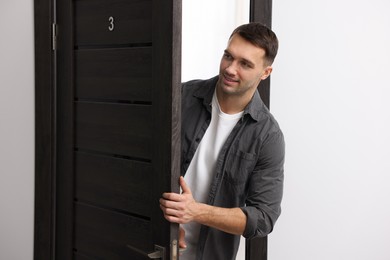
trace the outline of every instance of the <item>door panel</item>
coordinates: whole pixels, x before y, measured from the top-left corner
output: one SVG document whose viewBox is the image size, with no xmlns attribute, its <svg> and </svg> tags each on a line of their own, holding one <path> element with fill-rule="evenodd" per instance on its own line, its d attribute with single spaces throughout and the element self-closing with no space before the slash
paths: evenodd
<svg viewBox="0 0 390 260">
<path fill-rule="evenodd" d="M 75 204 L 75 247 L 77 252 L 93 257 L 99 257 L 99 259 L 135 259 L 135 257 L 142 259 L 146 259 L 139 253 L 126 245 L 130 245 L 137 250 L 145 252 L 151 252 L 153 248 L 150 243 L 151 239 L 151 231 L 150 220 L 130 216 L 122 212 L 102 208 L 93 206 L 79 202 Z"/>
<path fill-rule="evenodd" d="M 76 199 L 80 201 L 87 201 L 95 205 L 100 205 L 106 208 L 114 208 L 132 215 L 138 215 L 150 220 L 151 214 L 150 206 L 151 202 L 151 195 L 149 187 L 152 177 L 152 164 L 148 162 L 133 161 L 122 158 L 117 158 L 105 155 L 97 155 L 81 152 L 76 152 L 75 165 L 75 173 L 76 177 L 75 184 Z"/>
<path fill-rule="evenodd" d="M 80 49 L 75 52 L 75 73 L 76 97 L 80 99 L 102 99 L 121 100 L 139 102 L 151 102 L 152 74 L 152 47 L 141 47 L 139 48 L 123 48 L 95 49 Z"/>
<path fill-rule="evenodd" d="M 151 138 L 152 134 L 151 109 L 151 105 L 139 105 L 115 103 L 75 102 L 76 118 L 75 125 L 75 138 L 76 148 L 86 150 L 90 150 L 103 153 L 119 155 L 142 159 L 151 160 Z"/>
<path fill-rule="evenodd" d="M 73 255 L 73 259 L 76 260 L 92 260 L 93 258 L 83 255 L 79 254 L 81 253 L 75 252 Z"/>
<path fill-rule="evenodd" d="M 135 0 L 131 1 L 127 0 L 77 0 L 74 5 L 75 17 L 75 43 L 77 46 L 84 45 L 130 44 L 141 43 L 148 43 L 152 41 L 152 0 Z"/>
</svg>

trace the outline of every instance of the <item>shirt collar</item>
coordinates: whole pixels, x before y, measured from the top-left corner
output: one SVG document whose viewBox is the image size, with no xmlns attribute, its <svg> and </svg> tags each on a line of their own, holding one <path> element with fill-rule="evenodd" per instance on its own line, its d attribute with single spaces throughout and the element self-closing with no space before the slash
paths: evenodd
<svg viewBox="0 0 390 260">
<path fill-rule="evenodd" d="M 203 104 L 211 114 L 211 106 L 213 94 L 215 90 L 216 84 L 218 80 L 219 76 L 216 76 L 212 78 L 204 81 L 203 81 L 201 86 L 194 92 L 194 97 L 198 98 L 203 100 Z"/>
<path fill-rule="evenodd" d="M 203 103 L 211 114 L 211 107 L 212 99 L 219 76 L 216 76 L 212 78 L 204 81 L 202 86 L 198 88 L 197 92 L 194 92 L 194 96 L 203 100 Z M 251 100 L 245 108 L 244 111 L 244 117 L 247 113 L 253 120 L 258 121 L 261 119 L 263 112 L 264 114 L 264 109 L 267 109 L 261 99 L 258 91 L 255 92 Z"/>
<path fill-rule="evenodd" d="M 258 91 L 255 91 L 255 92 L 251 100 L 248 104 L 244 110 L 244 115 L 249 114 L 252 118 L 253 120 L 258 121 L 260 120 L 264 112 L 264 109 L 268 109 L 265 106 L 265 105 L 261 99 L 260 95 Z"/>
</svg>

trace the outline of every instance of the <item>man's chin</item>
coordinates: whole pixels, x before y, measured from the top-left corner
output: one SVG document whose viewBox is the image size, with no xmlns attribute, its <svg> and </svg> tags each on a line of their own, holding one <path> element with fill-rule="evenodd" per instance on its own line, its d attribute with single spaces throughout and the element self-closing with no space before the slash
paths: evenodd
<svg viewBox="0 0 390 260">
<path fill-rule="evenodd" d="M 222 94 L 223 93 L 229 95 L 238 95 L 239 93 L 236 87 L 234 87 L 227 85 L 221 85 Z"/>
</svg>

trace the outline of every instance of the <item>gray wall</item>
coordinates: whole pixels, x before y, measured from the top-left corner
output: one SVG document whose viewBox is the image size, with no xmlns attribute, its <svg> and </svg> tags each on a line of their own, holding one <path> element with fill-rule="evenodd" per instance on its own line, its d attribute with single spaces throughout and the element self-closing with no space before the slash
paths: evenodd
<svg viewBox="0 0 390 260">
<path fill-rule="evenodd" d="M 33 37 L 33 0 L 0 0 L 0 7 L 0 104 L 0 227 L 0 259 L 15 260 L 32 259 L 33 253 L 34 187 L 34 74 Z"/>
</svg>

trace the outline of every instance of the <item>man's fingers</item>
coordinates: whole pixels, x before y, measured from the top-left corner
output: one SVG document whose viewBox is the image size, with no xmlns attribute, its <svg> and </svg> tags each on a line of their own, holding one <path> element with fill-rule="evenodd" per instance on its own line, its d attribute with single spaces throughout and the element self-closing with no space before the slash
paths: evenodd
<svg viewBox="0 0 390 260">
<path fill-rule="evenodd" d="M 164 213 L 164 218 L 168 221 L 172 223 L 185 224 L 186 222 L 182 220 L 182 219 L 175 216 L 174 216 L 167 214 Z"/>
<path fill-rule="evenodd" d="M 180 210 L 184 209 L 183 208 L 180 202 L 179 201 L 175 201 L 169 200 L 161 199 L 159 200 L 160 204 L 161 205 L 168 209 Z"/>
<path fill-rule="evenodd" d="M 183 193 L 190 193 L 191 195 L 191 191 L 190 189 L 187 185 L 185 181 L 183 176 L 180 176 L 179 182 L 182 189 Z"/>
<path fill-rule="evenodd" d="M 164 199 L 171 201 L 182 201 L 182 199 L 183 199 L 181 195 L 176 193 L 163 193 L 162 196 Z"/>
<path fill-rule="evenodd" d="M 182 219 L 184 215 L 183 211 L 179 209 L 172 207 L 168 207 L 165 205 L 161 203 L 160 202 L 160 207 L 164 214 L 164 215 L 174 217 L 180 219 Z M 177 222 L 179 221 L 175 221 L 173 222 Z"/>
<path fill-rule="evenodd" d="M 185 230 L 181 227 L 180 226 L 179 233 L 179 248 L 185 249 L 187 246 L 185 240 Z"/>
</svg>

